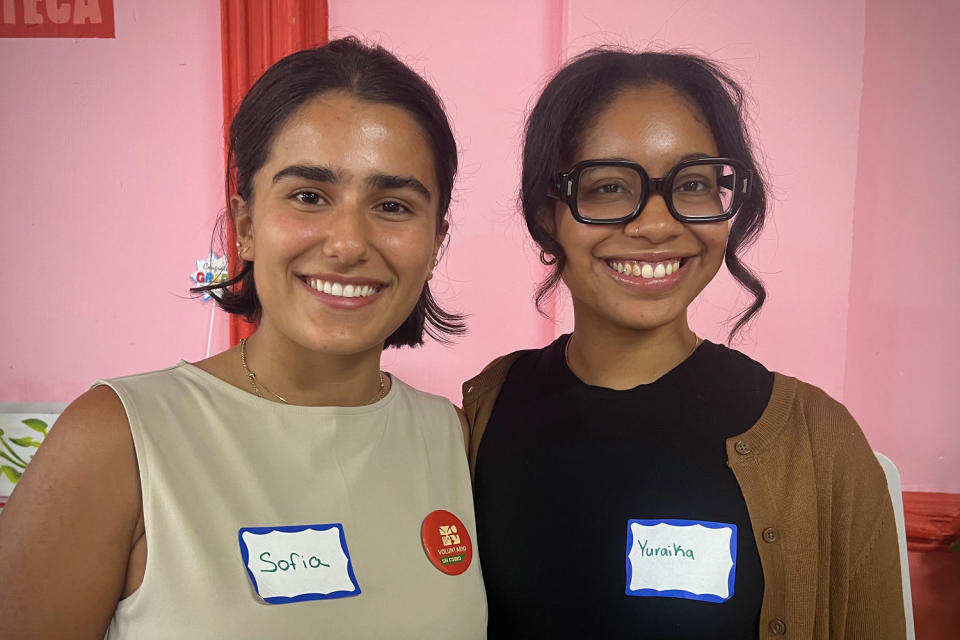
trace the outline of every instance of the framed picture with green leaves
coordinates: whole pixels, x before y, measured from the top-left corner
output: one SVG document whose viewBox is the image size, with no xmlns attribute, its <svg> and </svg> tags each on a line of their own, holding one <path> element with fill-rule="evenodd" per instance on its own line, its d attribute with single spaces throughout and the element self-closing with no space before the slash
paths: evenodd
<svg viewBox="0 0 960 640">
<path fill-rule="evenodd" d="M 4 504 L 13 491 L 33 456 L 39 448 L 56 420 L 66 406 L 64 403 L 0 403 L 0 508 Z"/>
</svg>

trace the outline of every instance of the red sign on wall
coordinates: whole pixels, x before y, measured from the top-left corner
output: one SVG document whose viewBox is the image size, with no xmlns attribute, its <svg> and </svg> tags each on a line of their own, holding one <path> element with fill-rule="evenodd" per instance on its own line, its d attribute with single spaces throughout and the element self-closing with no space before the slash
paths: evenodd
<svg viewBox="0 0 960 640">
<path fill-rule="evenodd" d="M 0 0 L 0 37 L 16 38 L 115 38 L 113 0 Z"/>
</svg>

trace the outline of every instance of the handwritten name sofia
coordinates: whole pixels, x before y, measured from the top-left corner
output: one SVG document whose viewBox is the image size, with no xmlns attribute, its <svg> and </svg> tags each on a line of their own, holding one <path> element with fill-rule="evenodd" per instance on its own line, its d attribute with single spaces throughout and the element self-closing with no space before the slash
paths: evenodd
<svg viewBox="0 0 960 640">
<path fill-rule="evenodd" d="M 279 571 L 284 572 L 291 570 L 298 570 L 298 563 L 305 569 L 316 569 L 320 567 L 330 567 L 330 565 L 322 561 L 319 557 L 314 555 L 308 556 L 302 556 L 295 552 L 291 552 L 288 558 L 281 558 L 275 562 L 270 559 L 271 554 L 268 550 L 259 555 L 260 561 L 265 565 L 272 565 L 272 568 L 262 568 L 258 570 L 261 572 L 275 572 Z"/>
<path fill-rule="evenodd" d="M 675 543 L 671 546 L 663 546 L 657 547 L 649 546 L 647 539 L 642 542 L 636 540 L 641 552 L 641 556 L 654 557 L 682 557 L 695 560 L 694 549 L 686 549 L 680 545 Z"/>
</svg>

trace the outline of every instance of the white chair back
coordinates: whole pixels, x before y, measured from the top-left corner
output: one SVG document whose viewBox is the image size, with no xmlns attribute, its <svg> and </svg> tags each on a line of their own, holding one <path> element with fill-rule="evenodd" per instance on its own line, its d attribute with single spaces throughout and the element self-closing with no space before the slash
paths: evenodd
<svg viewBox="0 0 960 640">
<path fill-rule="evenodd" d="M 915 640 L 915 635 L 911 588 L 909 574 L 909 563 L 906 539 L 904 509 L 900 475 L 896 465 L 882 453 L 874 452 L 886 476 L 887 484 L 894 510 L 900 554 L 902 586 L 907 635 L 907 640 Z"/>
</svg>

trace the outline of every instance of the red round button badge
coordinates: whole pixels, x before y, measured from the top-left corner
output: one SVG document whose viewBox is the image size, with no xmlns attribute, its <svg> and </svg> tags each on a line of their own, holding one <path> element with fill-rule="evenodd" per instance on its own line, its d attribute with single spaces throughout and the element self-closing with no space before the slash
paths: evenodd
<svg viewBox="0 0 960 640">
<path fill-rule="evenodd" d="M 458 575 L 466 571 L 471 564 L 473 552 L 472 545 L 468 531 L 460 519 L 448 511 L 444 510 L 436 510 L 427 515 L 422 524 L 421 535 L 424 549 L 428 558 L 434 566 L 442 572 L 449 575 Z"/>
</svg>

